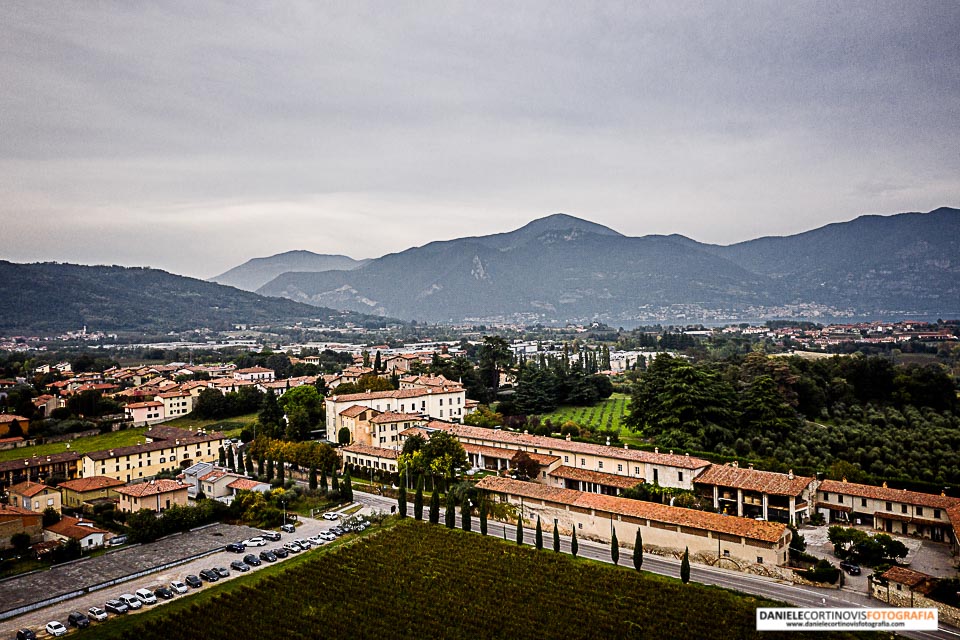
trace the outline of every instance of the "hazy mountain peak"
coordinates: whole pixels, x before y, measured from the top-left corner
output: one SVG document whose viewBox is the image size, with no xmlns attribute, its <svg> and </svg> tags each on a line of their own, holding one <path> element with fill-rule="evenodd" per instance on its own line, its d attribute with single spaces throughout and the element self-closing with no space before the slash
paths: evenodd
<svg viewBox="0 0 960 640">
<path fill-rule="evenodd" d="M 305 250 L 293 250 L 271 256 L 255 258 L 210 279 L 211 281 L 249 291 L 255 291 L 281 274 L 288 272 L 318 272 L 330 270 L 352 270 L 366 263 L 366 260 L 358 260 L 342 255 L 319 254 Z"/>
<path fill-rule="evenodd" d="M 585 233 L 591 233 L 599 235 L 624 237 L 620 233 L 603 225 L 562 213 L 557 213 L 542 218 L 536 219 L 513 231 L 475 238 L 485 245 L 501 249 L 511 249 L 548 234 L 551 241 L 556 241 L 561 238 L 555 234 L 568 232 L 571 239 L 581 236 Z"/>
</svg>

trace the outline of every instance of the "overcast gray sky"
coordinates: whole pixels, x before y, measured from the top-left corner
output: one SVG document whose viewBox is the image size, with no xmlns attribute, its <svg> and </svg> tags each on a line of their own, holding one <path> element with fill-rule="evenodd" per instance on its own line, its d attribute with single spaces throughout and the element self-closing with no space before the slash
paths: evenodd
<svg viewBox="0 0 960 640">
<path fill-rule="evenodd" d="M 731 243 L 763 235 L 794 233 L 866 213 L 893 213 L 960 204 L 960 2 L 639 3 L 635 2 L 292 2 L 265 3 L 161 2 L 49 2 L 5 0 L 0 9 L 0 258 L 151 266 L 206 278 L 251 258 L 293 249 L 371 257 L 440 239 L 507 231 L 550 213 L 565 212 L 635 235 L 678 232 L 704 242 Z"/>
</svg>

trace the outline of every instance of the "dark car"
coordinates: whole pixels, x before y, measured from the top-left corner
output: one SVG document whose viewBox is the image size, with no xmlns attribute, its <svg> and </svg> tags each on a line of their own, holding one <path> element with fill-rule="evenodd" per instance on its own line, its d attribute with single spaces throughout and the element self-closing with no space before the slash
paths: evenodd
<svg viewBox="0 0 960 640">
<path fill-rule="evenodd" d="M 241 542 L 231 543 L 226 545 L 225 550 L 229 552 L 238 553 L 243 553 L 245 549 L 245 545 Z"/>
<path fill-rule="evenodd" d="M 201 580 L 198 576 L 190 574 L 185 577 L 184 582 L 189 586 L 193 588 L 199 588 L 203 585 Z"/>
<path fill-rule="evenodd" d="M 36 640 L 36 635 L 32 630 L 28 629 L 22 629 L 17 631 L 16 640 Z"/>
<path fill-rule="evenodd" d="M 220 577 L 216 570 L 212 569 L 206 569 L 199 572 L 199 576 L 204 580 L 210 582 L 214 582 L 218 581 Z"/>
<path fill-rule="evenodd" d="M 121 601 L 116 599 L 106 601 L 104 608 L 107 612 L 112 613 L 118 615 L 128 613 L 129 607 Z"/>
<path fill-rule="evenodd" d="M 69 626 L 73 626 L 81 629 L 89 627 L 91 623 L 87 616 L 80 612 L 73 612 L 68 615 L 67 621 Z"/>
<path fill-rule="evenodd" d="M 270 551 L 278 558 L 285 558 L 289 556 L 289 552 L 287 549 L 280 547 Z"/>
<path fill-rule="evenodd" d="M 230 563 L 230 567 L 235 570 L 241 572 L 246 572 L 250 570 L 250 567 L 242 561 L 237 560 Z"/>
<path fill-rule="evenodd" d="M 281 537 L 280 533 L 273 531 L 262 531 L 261 535 L 264 539 L 272 541 L 280 541 Z"/>
<path fill-rule="evenodd" d="M 269 562 L 277 562 L 277 556 L 273 553 L 269 551 L 262 551 L 259 555 L 260 559 Z"/>
<path fill-rule="evenodd" d="M 168 600 L 173 598 L 174 594 L 172 590 L 166 587 L 160 587 L 153 592 L 157 597 L 162 598 Z"/>
<path fill-rule="evenodd" d="M 248 554 L 243 558 L 243 562 L 251 566 L 260 566 L 261 562 L 259 558 L 253 554 Z"/>
<path fill-rule="evenodd" d="M 853 575 L 861 575 L 861 568 L 857 565 L 853 563 L 844 561 L 840 563 L 840 568 L 847 572 L 848 574 Z"/>
</svg>

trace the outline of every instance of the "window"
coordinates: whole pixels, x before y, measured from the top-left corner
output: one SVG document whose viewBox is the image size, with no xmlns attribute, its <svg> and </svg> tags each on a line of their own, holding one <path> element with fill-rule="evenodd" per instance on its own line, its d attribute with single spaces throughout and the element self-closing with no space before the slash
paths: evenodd
<svg viewBox="0 0 960 640">
<path fill-rule="evenodd" d="M 623 466 L 622 464 L 618 464 L 618 472 L 622 472 L 623 468 Z"/>
<path fill-rule="evenodd" d="M 886 502 L 886 510 L 888 511 L 892 511 L 892 503 L 890 502 Z"/>
<path fill-rule="evenodd" d="M 726 557 L 730 557 L 730 551 L 726 549 L 724 550 L 723 551 L 723 556 Z"/>
<path fill-rule="evenodd" d="M 763 558 L 760 556 L 758 556 L 757 559 L 757 564 L 763 564 Z"/>
<path fill-rule="evenodd" d="M 837 499 L 838 504 L 843 504 L 843 495 L 838 494 Z"/>
<path fill-rule="evenodd" d="M 581 458 L 581 466 L 585 466 L 585 458 Z"/>
<path fill-rule="evenodd" d="M 867 505 L 867 499 L 865 498 L 861 498 L 861 505 L 862 507 L 866 507 Z"/>
<path fill-rule="evenodd" d="M 569 456 L 565 455 L 564 457 L 564 461 L 565 463 L 569 462 Z"/>
<path fill-rule="evenodd" d="M 827 503 L 830 499 L 830 494 L 826 492 L 824 492 L 823 495 L 824 501 L 827 501 Z"/>
<path fill-rule="evenodd" d="M 684 478 L 683 477 L 683 472 L 678 472 L 678 480 L 679 482 L 683 482 Z"/>
<path fill-rule="evenodd" d="M 602 469 L 603 467 L 603 463 L 602 461 L 598 461 L 598 468 Z"/>
<path fill-rule="evenodd" d="M 578 528 L 582 529 L 582 523 L 578 523 Z"/>
<path fill-rule="evenodd" d="M 905 514 L 909 511 L 906 504 L 902 504 L 901 507 L 901 511 L 904 515 Z"/>
<path fill-rule="evenodd" d="M 53 506 L 54 504 L 54 499 L 52 498 L 48 498 L 47 503 L 48 506 Z"/>
<path fill-rule="evenodd" d="M 639 467 L 635 467 L 635 474 L 638 475 L 640 474 L 640 469 Z"/>
<path fill-rule="evenodd" d="M 918 506 L 917 508 L 916 506 L 916 515 L 919 516 L 923 516 L 923 507 Z"/>
<path fill-rule="evenodd" d="M 939 509 L 935 509 L 934 512 L 934 518 L 939 519 L 940 517 L 940 511 Z"/>
<path fill-rule="evenodd" d="M 658 483 L 658 469 L 653 469 L 653 481 L 654 483 Z"/>
</svg>

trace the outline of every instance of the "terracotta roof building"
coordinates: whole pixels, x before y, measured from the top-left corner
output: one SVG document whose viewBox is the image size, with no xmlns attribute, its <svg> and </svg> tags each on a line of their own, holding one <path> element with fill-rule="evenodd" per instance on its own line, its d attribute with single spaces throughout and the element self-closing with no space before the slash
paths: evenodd
<svg viewBox="0 0 960 640">
<path fill-rule="evenodd" d="M 134 512 L 144 509 L 161 512 L 175 505 L 186 505 L 188 501 L 187 485 L 173 480 L 161 479 L 117 488 L 116 491 L 120 496 L 119 506 L 121 511 Z"/>
<path fill-rule="evenodd" d="M 39 483 L 25 481 L 12 486 L 8 489 L 9 495 L 9 501 L 11 505 L 38 512 L 43 512 L 50 507 L 59 513 L 61 509 L 61 495 L 58 489 Z"/>
<path fill-rule="evenodd" d="M 50 541 L 61 541 L 76 540 L 80 545 L 82 549 L 95 549 L 103 546 L 105 541 L 112 536 L 109 531 L 97 528 L 91 522 L 67 516 L 63 516 L 60 521 L 45 528 L 44 533 L 44 539 Z"/>
<path fill-rule="evenodd" d="M 108 476 L 94 476 L 81 478 L 61 483 L 57 486 L 61 493 L 63 506 L 74 508 L 83 508 L 87 506 L 92 507 L 92 501 L 109 500 L 118 501 L 119 497 L 115 489 L 126 484 L 122 481 Z"/>
<path fill-rule="evenodd" d="M 534 522 L 537 516 L 548 525 L 556 520 L 563 534 L 575 529 L 578 536 L 610 542 L 612 529 L 616 529 L 619 540 L 628 541 L 633 540 L 639 527 L 645 544 L 667 548 L 679 552 L 688 547 L 692 556 L 729 558 L 740 563 L 779 564 L 786 563 L 791 534 L 789 529 L 783 524 L 693 510 L 601 494 L 584 492 L 489 476 L 478 482 L 477 487 L 516 507 L 526 522 Z"/>
<path fill-rule="evenodd" d="M 83 455 L 81 465 L 82 477 L 89 477 L 98 475 L 111 477 L 128 482 L 136 481 L 152 477 L 163 471 L 177 471 L 190 466 L 197 462 L 214 462 L 218 458 L 219 448 L 223 445 L 224 437 L 222 433 L 216 432 L 211 433 L 186 431 L 189 435 L 182 438 L 160 439 L 150 442 L 107 450 L 89 452 Z M 150 433 L 157 433 L 155 427 Z"/>
<path fill-rule="evenodd" d="M 700 473 L 694 481 L 696 489 L 704 499 L 710 501 L 718 512 L 796 524 L 810 517 L 809 506 L 813 497 L 811 493 L 815 478 L 795 475 L 792 471 L 786 474 L 738 467 L 737 463 L 723 465 L 712 465 Z"/>
</svg>

